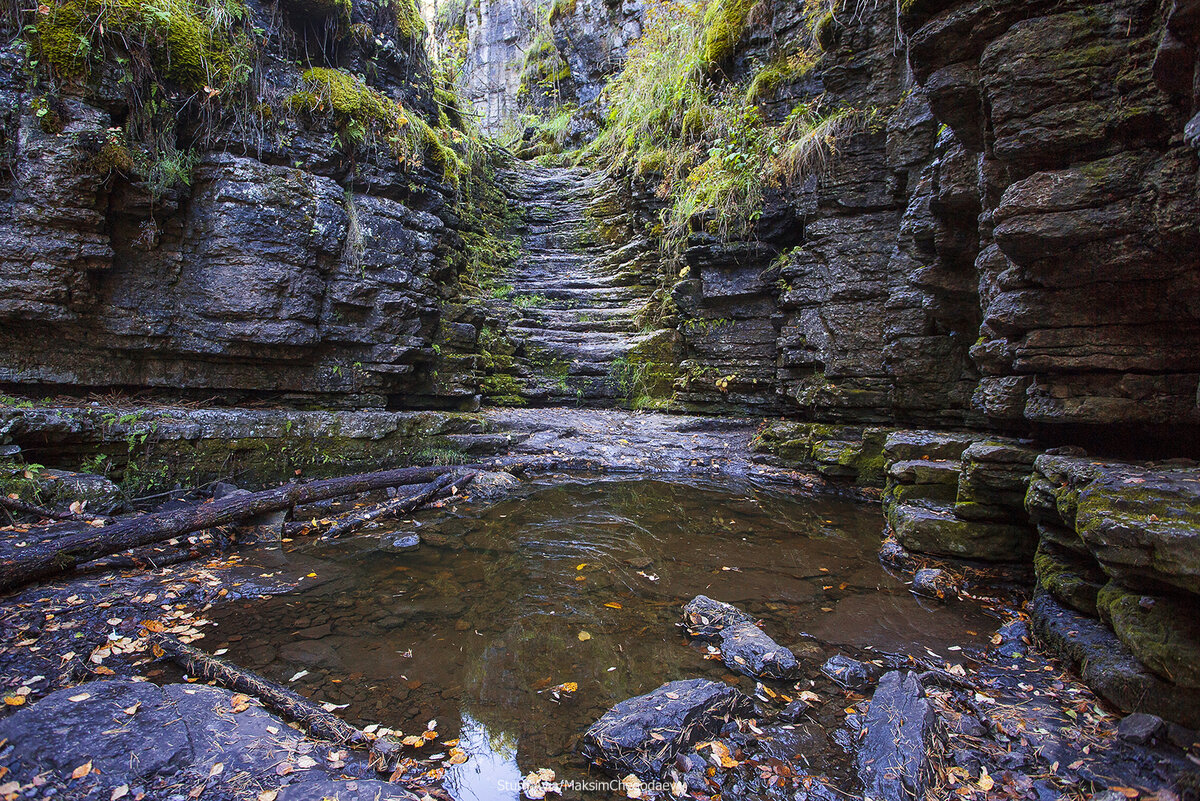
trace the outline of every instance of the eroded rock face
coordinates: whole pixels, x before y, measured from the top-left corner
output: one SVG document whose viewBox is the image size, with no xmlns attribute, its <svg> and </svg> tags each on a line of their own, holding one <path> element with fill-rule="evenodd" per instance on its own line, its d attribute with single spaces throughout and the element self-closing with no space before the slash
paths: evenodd
<svg viewBox="0 0 1200 801">
<path fill-rule="evenodd" d="M 451 189 L 433 163 L 416 170 L 398 162 L 385 146 L 351 153 L 329 118 L 280 113 L 253 131 L 219 116 L 194 152 L 197 161 L 184 186 L 155 190 L 136 168 L 113 168 L 100 161 L 112 136 L 131 109 L 125 88 L 114 80 L 77 85 L 63 78 L 55 99 L 21 81 L 23 45 L 18 37 L 0 57 L 0 107 L 4 108 L 5 167 L 0 191 L 0 382 L 13 387 L 149 387 L 235 399 L 252 396 L 346 406 L 473 405 L 475 392 L 468 363 L 438 372 L 439 352 L 474 347 L 474 322 L 440 308 L 453 294 Z M 375 8 L 366 0 L 353 6 L 353 22 L 380 28 L 370 44 L 347 46 L 330 62 L 311 65 L 371 74 L 371 87 L 416 115 L 434 116 L 430 68 L 423 49 L 396 45 L 398 35 L 374 18 Z M 306 19 L 250 2 L 249 13 L 264 33 L 261 100 L 289 109 L 284 101 L 304 83 L 287 43 L 306 32 Z M 190 147 L 188 116 L 181 111 L 177 147 Z M 42 116 L 53 102 L 54 127 Z"/>
</svg>

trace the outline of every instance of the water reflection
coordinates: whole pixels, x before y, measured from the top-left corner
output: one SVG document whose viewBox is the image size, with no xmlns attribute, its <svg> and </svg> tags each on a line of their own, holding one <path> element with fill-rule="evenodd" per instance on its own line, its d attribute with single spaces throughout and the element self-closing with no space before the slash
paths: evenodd
<svg viewBox="0 0 1200 801">
<path fill-rule="evenodd" d="M 468 713 L 463 713 L 459 745 L 469 756 L 468 761 L 447 770 L 444 783 L 445 789 L 458 801 L 505 801 L 519 798 L 519 788 L 522 774 L 517 763 L 517 740 L 505 732 L 495 734 Z"/>
<path fill-rule="evenodd" d="M 420 520 L 421 549 L 400 555 L 380 552 L 365 535 L 332 545 L 298 541 L 292 556 L 325 560 L 315 570 L 330 581 L 305 592 L 211 610 L 222 634 L 210 647 L 226 647 L 232 660 L 284 682 L 303 669 L 309 673 L 289 685 L 346 708 L 339 713 L 360 724 L 377 723 L 413 734 L 430 718 L 440 719 L 442 738 L 460 737 L 473 757 L 454 771 L 457 798 L 498 798 L 499 781 L 549 767 L 565 779 L 582 779 L 588 773 L 575 748 L 582 731 L 612 704 L 678 678 L 738 679 L 683 639 L 675 626 L 681 604 L 700 592 L 740 605 L 766 621 L 767 632 L 798 653 L 805 675 L 820 682 L 819 664 L 843 645 L 915 652 L 971 643 L 967 630 L 988 631 L 975 608 L 959 604 L 923 609 L 901 582 L 882 569 L 875 556 L 882 526 L 878 508 L 841 499 L 800 497 L 750 484 L 679 483 L 659 480 L 613 480 L 528 486 L 524 494 L 486 508 L 466 502 L 454 510 L 427 515 Z M 847 755 L 829 738 L 805 752 L 815 772 L 848 773 Z M 556 698 L 549 689 L 566 681 L 579 684 L 574 696 Z"/>
</svg>

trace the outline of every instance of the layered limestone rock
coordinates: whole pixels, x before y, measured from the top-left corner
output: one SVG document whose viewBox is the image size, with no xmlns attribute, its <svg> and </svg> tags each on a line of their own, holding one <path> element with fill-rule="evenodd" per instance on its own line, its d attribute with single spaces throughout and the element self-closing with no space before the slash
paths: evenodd
<svg viewBox="0 0 1200 801">
<path fill-rule="evenodd" d="M 914 2 L 905 6 L 911 65 L 936 117 L 951 130 L 972 164 L 971 190 L 981 209 L 976 271 L 982 323 L 971 356 L 982 375 L 974 404 L 996 422 L 1139 424 L 1159 430 L 1179 430 L 1196 422 L 1198 319 L 1194 306 L 1176 299 L 1196 297 L 1196 153 L 1183 139 L 1184 126 L 1194 112 L 1195 19 L 1187 3 L 1115 0 L 1099 4 L 1032 2 Z M 948 219 L 944 210 L 935 209 L 935 219 Z"/>
<path fill-rule="evenodd" d="M 16 388 L 156 387 L 208 397 L 261 397 L 339 405 L 472 405 L 476 391 L 470 373 L 439 368 L 438 350 L 445 339 L 441 306 L 454 292 L 451 167 L 442 136 L 416 117 L 437 120 L 428 60 L 403 23 L 368 2 L 346 6 L 347 17 L 335 23 L 341 49 L 306 73 L 291 60 L 313 30 L 312 11 L 278 12 L 252 2 L 245 11 L 263 33 L 261 49 L 252 50 L 261 84 L 257 106 L 237 94 L 225 100 L 217 89 L 199 111 L 168 75 L 152 79 L 181 122 L 146 122 L 135 92 L 109 74 L 120 49 L 96 50 L 88 76 L 48 78 L 32 90 L 21 72 L 26 45 L 15 39 L 3 56 L 4 169 L 0 199 L 0 383 Z M 149 148 L 159 162 L 143 163 L 135 133 L 146 124 L 159 127 Z M 418 132 L 417 166 L 397 159 L 406 129 Z M 389 114 L 407 115 L 395 142 L 383 141 Z M 466 344 L 473 349 L 475 332 L 467 316 Z M 38 69 L 66 70 L 43 60 Z M 370 86 L 353 73 L 370 72 Z"/>
<path fill-rule="evenodd" d="M 1115 635 L 1123 650 L 1152 675 L 1157 704 L 1169 708 L 1163 715 L 1176 720 L 1195 719 L 1200 713 L 1200 673 L 1200 633 L 1193 611 L 1200 606 L 1200 473 L 1194 464 L 1136 464 L 1095 460 L 1080 456 L 1048 454 L 1037 457 L 1025 505 L 1038 527 L 1040 541 L 1035 563 L 1040 588 L 1070 612 L 1052 612 L 1056 615 L 1080 613 L 1101 619 Z M 1106 692 L 1102 684 L 1099 689 L 1126 711 L 1144 708 L 1138 696 L 1119 687 Z"/>
</svg>

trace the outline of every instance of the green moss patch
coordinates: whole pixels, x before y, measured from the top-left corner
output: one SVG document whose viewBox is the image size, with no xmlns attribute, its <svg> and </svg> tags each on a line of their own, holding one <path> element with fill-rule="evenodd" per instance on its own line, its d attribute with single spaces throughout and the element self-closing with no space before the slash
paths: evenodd
<svg viewBox="0 0 1200 801">
<path fill-rule="evenodd" d="M 84 77 L 94 52 L 118 40 L 122 46 L 144 45 L 158 76 L 191 90 L 223 85 L 229 78 L 235 59 L 236 42 L 228 27 L 214 24 L 206 6 L 186 0 L 69 0 L 50 7 L 49 13 L 39 17 L 34 30 L 37 49 L 58 75 L 73 78 Z M 236 6 L 229 18 L 244 16 L 244 8 Z"/>
</svg>

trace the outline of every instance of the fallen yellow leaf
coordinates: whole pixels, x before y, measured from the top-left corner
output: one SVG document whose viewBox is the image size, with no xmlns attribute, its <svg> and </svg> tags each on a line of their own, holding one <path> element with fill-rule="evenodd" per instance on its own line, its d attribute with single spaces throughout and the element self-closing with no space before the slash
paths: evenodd
<svg viewBox="0 0 1200 801">
<path fill-rule="evenodd" d="M 583 642 L 591 639 L 592 635 L 586 631 L 580 631 L 577 636 L 579 641 Z"/>
</svg>

